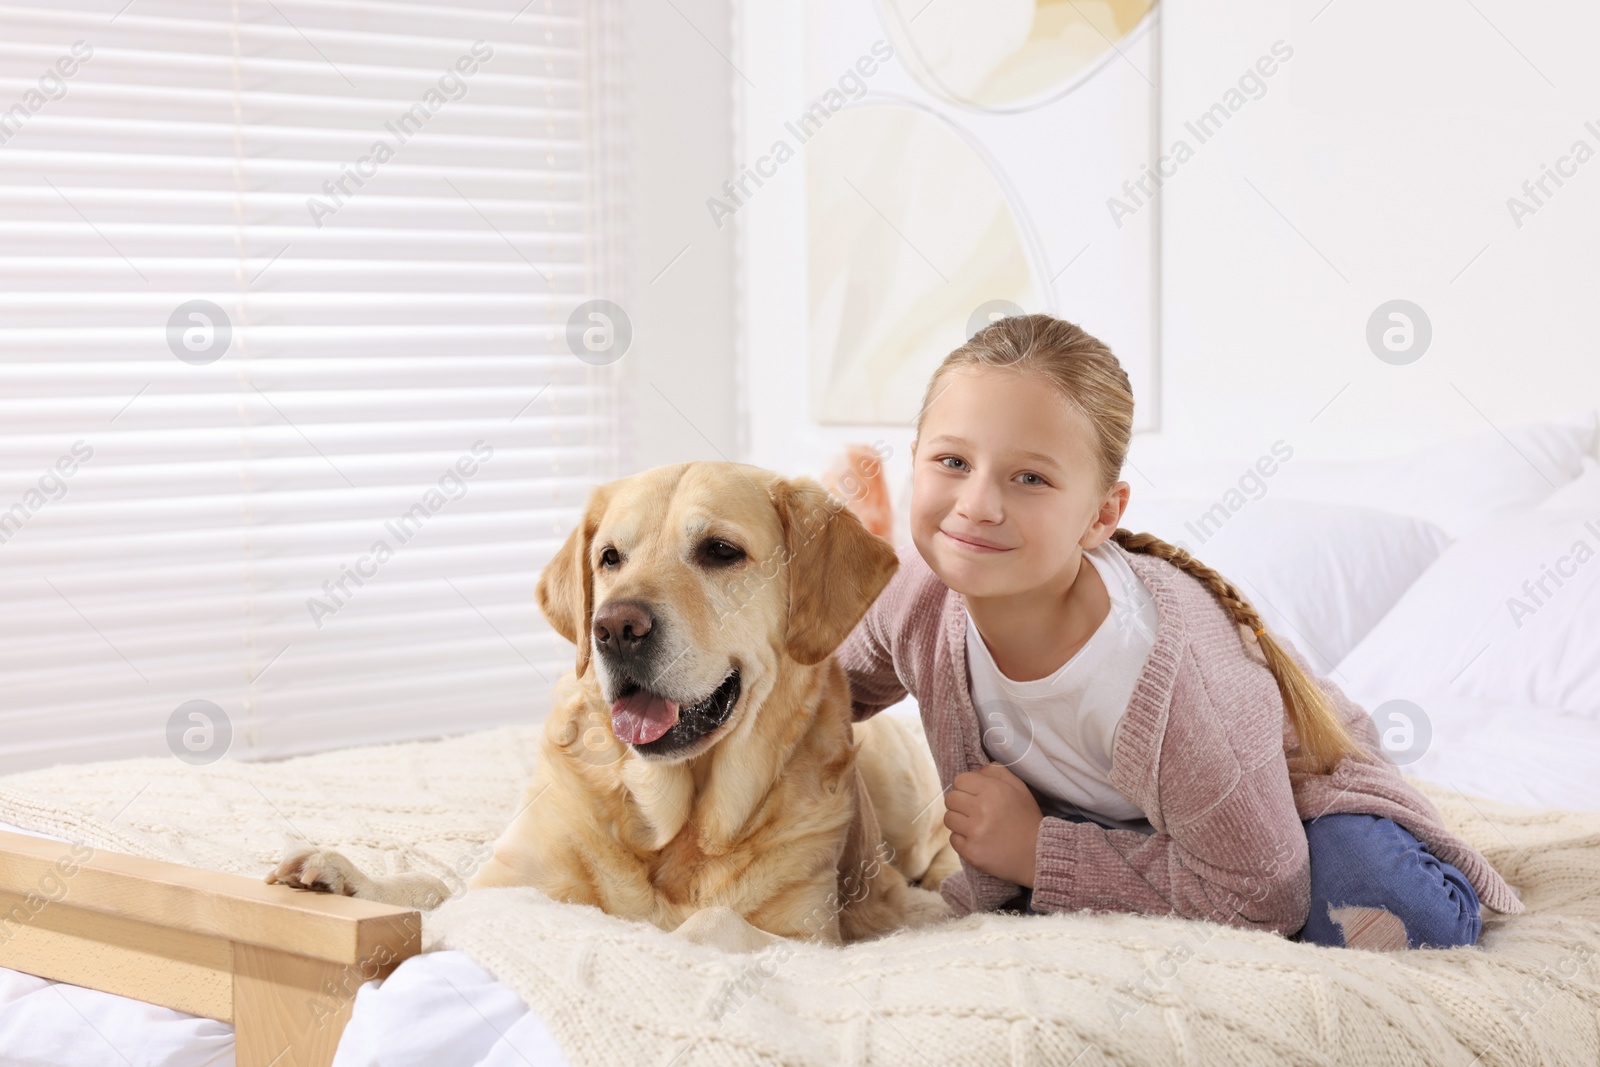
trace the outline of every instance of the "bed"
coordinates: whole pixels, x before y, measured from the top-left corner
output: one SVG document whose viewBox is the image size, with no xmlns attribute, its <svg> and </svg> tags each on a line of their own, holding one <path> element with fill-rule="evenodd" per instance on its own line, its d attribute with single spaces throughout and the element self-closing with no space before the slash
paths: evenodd
<svg viewBox="0 0 1600 1067">
<path fill-rule="evenodd" d="M 1142 1062 L 1600 1063 L 1600 613 L 1600 564 L 1573 550 L 1583 539 L 1600 548 L 1600 477 L 1593 413 L 1565 422 L 1515 428 L 1392 460 L 1281 467 L 1241 483 L 1242 464 L 1144 470 L 1154 481 L 1123 522 L 1179 542 L 1227 575 L 1316 666 L 1375 714 L 1393 759 L 1524 896 L 1526 914 L 1491 917 L 1476 949 L 1383 954 L 1331 949 L 1167 917 L 1080 913 L 1039 917 L 980 915 L 922 925 L 849 949 L 776 944 L 723 909 L 707 909 L 671 935 L 510 888 L 467 894 L 426 915 L 262 884 L 260 876 L 291 839 L 332 845 L 373 871 L 423 869 L 459 886 L 517 805 L 538 736 L 532 725 L 257 764 L 173 765 L 157 760 L 114 761 L 0 777 L 0 892 L 14 905 L 75 842 L 96 850 L 57 898 L 10 939 L 0 925 L 0 1052 L 6 1064 L 531 1064 L 799 1062 L 962 1062 L 977 1049 L 1005 1049 L 1010 1062 Z M 1523 588 L 1553 569 L 1535 605 Z M 916 715 L 912 700 L 884 714 Z"/>
</svg>

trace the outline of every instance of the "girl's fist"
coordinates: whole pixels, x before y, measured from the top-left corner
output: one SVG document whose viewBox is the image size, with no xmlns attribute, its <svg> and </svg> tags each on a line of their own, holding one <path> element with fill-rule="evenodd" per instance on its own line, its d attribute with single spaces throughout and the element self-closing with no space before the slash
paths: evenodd
<svg viewBox="0 0 1600 1067">
<path fill-rule="evenodd" d="M 956 852 L 972 865 L 994 876 L 1032 889 L 1035 873 L 1035 854 L 1038 830 L 1044 816 L 1027 785 L 1000 762 L 989 762 L 981 770 L 958 773 L 946 795 L 944 824 L 951 832 L 951 843 Z"/>
</svg>

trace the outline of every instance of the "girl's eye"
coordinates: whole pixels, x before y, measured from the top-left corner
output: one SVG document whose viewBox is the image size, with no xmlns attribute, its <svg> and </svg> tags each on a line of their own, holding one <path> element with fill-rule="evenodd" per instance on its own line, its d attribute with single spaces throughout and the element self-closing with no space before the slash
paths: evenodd
<svg viewBox="0 0 1600 1067">
<path fill-rule="evenodd" d="M 1029 472 L 1023 476 L 1025 477 L 1038 478 L 1040 481 L 1033 483 L 1028 484 L 1042 485 L 1047 484 L 1044 479 L 1036 474 Z"/>
<path fill-rule="evenodd" d="M 965 461 L 957 457 L 949 456 L 941 457 L 940 462 L 942 466 L 946 460 L 953 460 L 953 461 L 964 465 Z"/>
</svg>

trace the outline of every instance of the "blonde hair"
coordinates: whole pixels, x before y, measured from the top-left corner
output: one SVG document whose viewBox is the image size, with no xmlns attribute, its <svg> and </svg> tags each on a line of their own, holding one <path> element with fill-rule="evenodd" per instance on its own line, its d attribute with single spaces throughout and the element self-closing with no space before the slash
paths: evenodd
<svg viewBox="0 0 1600 1067">
<path fill-rule="evenodd" d="M 930 378 L 916 425 L 919 439 L 924 414 L 942 389 L 941 382 L 950 371 L 973 367 L 1004 367 L 1038 374 L 1053 384 L 1060 395 L 1087 419 L 1094 432 L 1100 490 L 1107 493 L 1120 477 L 1132 434 L 1134 401 L 1128 377 L 1108 347 L 1077 325 L 1041 313 L 999 319 L 948 354 Z M 1266 630 L 1257 611 L 1227 579 L 1180 548 L 1151 535 L 1118 528 L 1111 537 L 1127 551 L 1149 554 L 1172 563 L 1205 584 L 1234 620 L 1255 633 L 1300 741 L 1300 753 L 1312 774 L 1329 774 L 1346 755 L 1363 762 L 1376 762 L 1352 738 L 1328 695 Z"/>
</svg>

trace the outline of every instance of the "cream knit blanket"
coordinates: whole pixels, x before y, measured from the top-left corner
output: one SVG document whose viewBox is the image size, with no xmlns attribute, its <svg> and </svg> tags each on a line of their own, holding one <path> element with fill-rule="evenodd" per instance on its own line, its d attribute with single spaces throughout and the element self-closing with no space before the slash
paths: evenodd
<svg viewBox="0 0 1600 1067">
<path fill-rule="evenodd" d="M 1449 827 L 1478 849 L 1520 890 L 1528 911 L 1511 917 L 1489 913 L 1477 948 L 1382 953 L 1299 944 L 1269 934 L 1168 917 L 1079 913 L 1025 916 L 978 913 L 950 922 L 935 894 L 922 894 L 926 925 L 846 948 L 775 940 L 722 908 L 701 912 L 673 934 L 607 916 L 594 907 L 560 904 L 531 889 L 488 889 L 455 898 L 424 918 L 424 947 L 460 949 L 517 991 L 553 1032 L 574 1067 L 626 1064 L 1154 1064 L 1596 1064 L 1600 1055 L 1600 814 L 1531 809 L 1462 795 L 1451 787 L 1410 779 L 1439 809 Z M 287 841 L 303 837 L 340 850 L 372 873 L 424 869 L 459 887 L 517 807 L 533 763 L 539 728 L 517 725 L 440 740 L 358 748 L 271 763 L 223 763 L 198 768 L 162 758 L 113 761 L 0 776 L 0 820 L 101 847 L 259 878 Z"/>
</svg>

